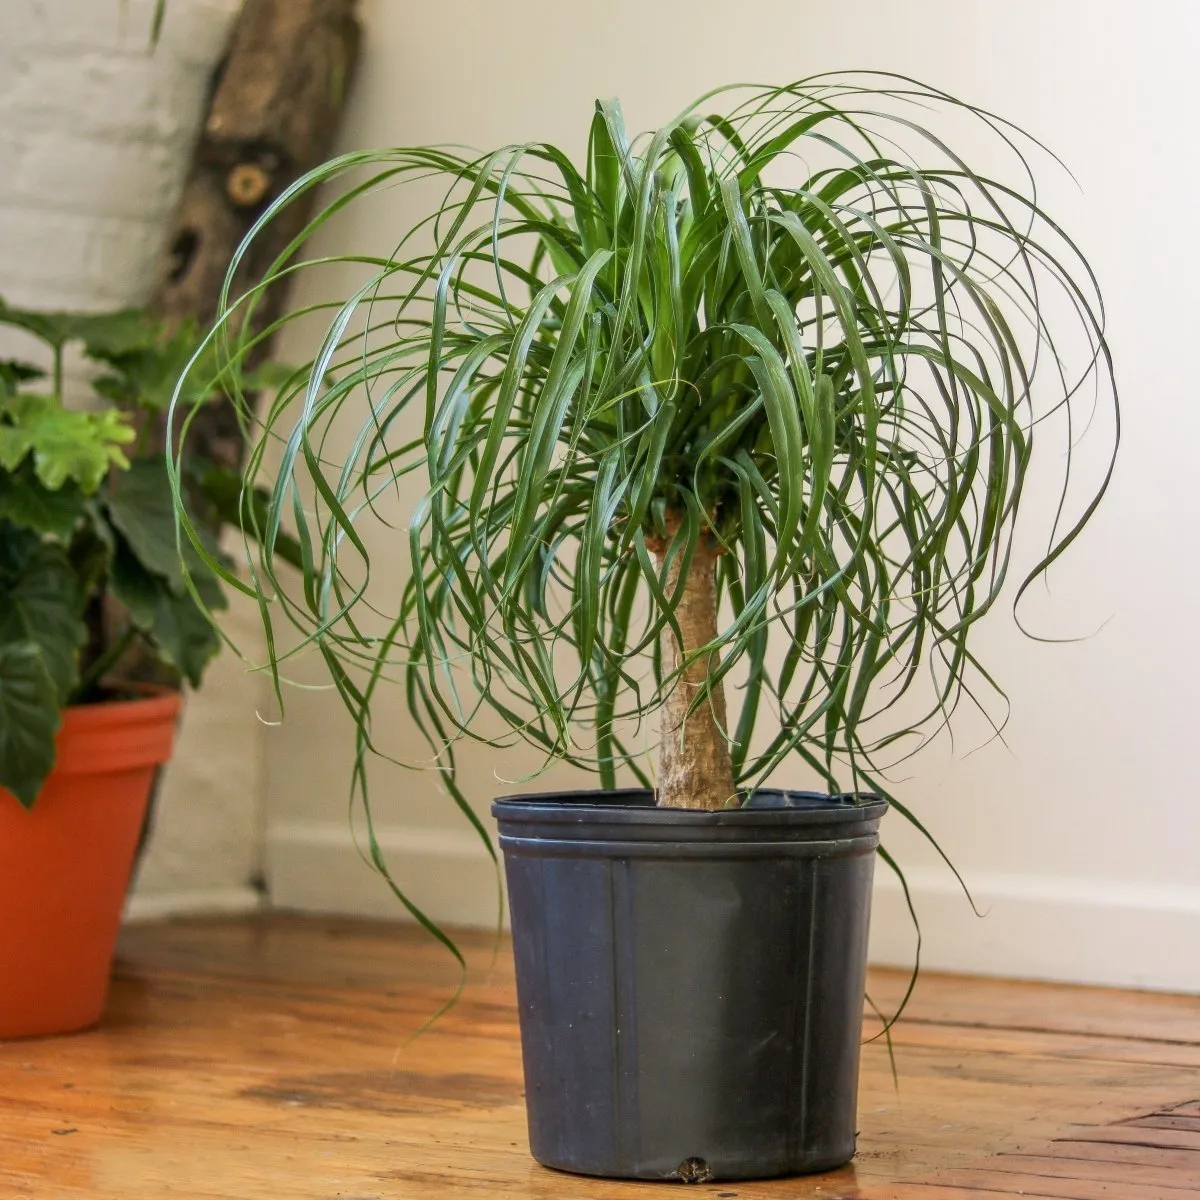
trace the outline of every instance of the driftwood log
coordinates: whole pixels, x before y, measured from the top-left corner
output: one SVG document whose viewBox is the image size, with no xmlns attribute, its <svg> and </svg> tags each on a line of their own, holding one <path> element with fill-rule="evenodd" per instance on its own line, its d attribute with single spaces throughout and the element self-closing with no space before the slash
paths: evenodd
<svg viewBox="0 0 1200 1200">
<path fill-rule="evenodd" d="M 208 108 L 160 266 L 149 309 L 173 327 L 192 319 L 203 328 L 214 320 L 228 269 L 237 247 L 266 207 L 299 177 L 330 156 L 361 41 L 355 0 L 244 0 L 225 57 L 214 72 Z M 218 399 L 198 410 L 188 430 L 188 453 L 239 474 L 247 450 L 231 403 Z M 234 295 L 260 281 L 272 261 L 303 229 L 311 211 L 312 193 L 282 212 L 255 241 L 234 282 Z M 133 646 L 113 671 L 114 678 L 174 685 L 176 676 L 143 647 Z M 254 314 L 263 328 L 279 314 L 286 299 L 282 286 L 268 292 Z M 127 619 L 110 593 L 101 619 L 110 624 L 110 637 L 118 636 Z M 210 501 L 197 505 L 202 520 L 210 518 L 216 533 L 223 520 Z M 161 446 L 166 440 L 165 421 L 156 432 Z"/>
<path fill-rule="evenodd" d="M 357 57 L 360 35 L 355 0 L 246 0 L 236 22 L 227 53 L 214 78 L 209 106 L 164 255 L 151 308 L 172 325 L 192 318 L 204 326 L 214 318 L 226 272 L 236 249 L 265 207 L 308 170 L 329 158 Z M 197 414 L 188 434 L 189 451 L 237 471 L 246 451 L 232 407 L 216 402 Z M 302 230 L 311 210 L 312 193 L 283 211 L 255 241 L 235 280 L 235 294 L 258 281 L 279 252 Z M 256 312 L 255 322 L 270 323 L 286 301 L 281 286 L 269 292 Z"/>
</svg>

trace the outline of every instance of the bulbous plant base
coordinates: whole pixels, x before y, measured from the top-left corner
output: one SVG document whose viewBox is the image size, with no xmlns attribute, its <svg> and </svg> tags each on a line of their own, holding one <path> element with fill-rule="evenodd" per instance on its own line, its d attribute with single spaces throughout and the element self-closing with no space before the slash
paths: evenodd
<svg viewBox="0 0 1200 1200">
<path fill-rule="evenodd" d="M 134 857 L 157 768 L 170 758 L 181 696 L 172 691 L 147 698 L 68 708 L 58 737 L 56 765 L 32 809 L 26 812 L 12 795 L 0 788 L 0 1039 L 69 1032 L 87 1027 L 99 1021 L 107 994 L 113 952 Z"/>
<path fill-rule="evenodd" d="M 815 1172 L 841 1166 L 853 1156 L 871 882 L 883 800 L 762 791 L 741 809 L 708 812 L 655 807 L 651 792 L 630 790 L 505 798 L 495 802 L 509 885 L 531 1151 L 546 1166 L 589 1175 L 698 1183 Z"/>
</svg>

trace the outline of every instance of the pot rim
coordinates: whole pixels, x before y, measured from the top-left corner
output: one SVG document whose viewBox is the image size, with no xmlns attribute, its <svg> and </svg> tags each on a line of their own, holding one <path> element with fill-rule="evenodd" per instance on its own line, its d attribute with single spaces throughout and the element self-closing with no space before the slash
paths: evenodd
<svg viewBox="0 0 1200 1200">
<path fill-rule="evenodd" d="M 131 719 L 140 720 L 174 716 L 183 706 L 183 694 L 180 689 L 149 683 L 121 683 L 122 689 L 143 694 L 87 703 L 71 704 L 63 707 L 63 718 L 74 726 L 85 724 L 91 727 L 99 725 L 122 724 Z"/>
<path fill-rule="evenodd" d="M 522 826 L 559 827 L 565 835 L 578 837 L 580 833 L 566 834 L 566 828 L 627 826 L 670 827 L 676 830 L 689 829 L 696 833 L 707 830 L 729 834 L 754 827 L 876 826 L 888 808 L 888 802 L 874 793 L 830 794 L 775 788 L 758 789 L 755 795 L 765 803 L 715 811 L 656 807 L 651 789 L 628 788 L 611 790 L 585 789 L 496 797 L 491 810 L 503 827 Z"/>
</svg>

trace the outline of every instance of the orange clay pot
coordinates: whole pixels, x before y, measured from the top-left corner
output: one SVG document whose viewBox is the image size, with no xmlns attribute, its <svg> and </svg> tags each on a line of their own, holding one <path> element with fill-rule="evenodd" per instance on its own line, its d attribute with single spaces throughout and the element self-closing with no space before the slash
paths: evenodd
<svg viewBox="0 0 1200 1200">
<path fill-rule="evenodd" d="M 181 696 L 165 690 L 142 699 L 72 707 L 65 711 L 58 738 L 56 764 L 31 810 L 26 811 L 10 793 L 0 787 L 0 1039 L 74 1031 L 97 1023 L 103 1010 L 126 891 L 157 768 L 170 758 Z"/>
</svg>

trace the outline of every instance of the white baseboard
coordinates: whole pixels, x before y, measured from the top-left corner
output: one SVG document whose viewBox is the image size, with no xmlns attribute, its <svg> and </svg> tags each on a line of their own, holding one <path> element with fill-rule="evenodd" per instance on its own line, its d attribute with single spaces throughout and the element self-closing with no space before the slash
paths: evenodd
<svg viewBox="0 0 1200 1200">
<path fill-rule="evenodd" d="M 359 845 L 345 823 L 296 821 L 269 825 L 266 841 L 266 872 L 271 906 L 284 909 L 404 920 L 407 914 L 382 877 L 364 859 Z M 469 829 L 388 828 L 376 831 L 378 841 L 393 879 L 434 921 L 467 927 L 495 928 L 499 910 L 496 870 L 476 834 Z"/>
<path fill-rule="evenodd" d="M 976 872 L 966 877 L 976 906 L 983 915 L 977 918 L 957 882 L 943 869 L 923 868 L 905 871 L 922 929 L 922 965 L 927 969 L 1040 980 L 1185 992 L 1200 991 L 1200 887 Z M 871 938 L 872 962 L 910 966 L 916 939 L 898 879 L 881 862 L 877 867 Z"/>
<path fill-rule="evenodd" d="M 263 897 L 259 891 L 247 885 L 205 889 L 131 895 L 125 906 L 124 921 L 128 923 L 195 916 L 239 915 L 258 911 L 263 905 Z"/>
<path fill-rule="evenodd" d="M 1200 888 L 1006 874 L 973 874 L 967 879 L 983 918 L 976 917 L 959 887 L 944 869 L 915 868 L 906 872 L 923 930 L 922 964 L 926 969 L 1020 978 L 1177 991 L 1200 991 Z M 363 861 L 347 826 L 331 822 L 290 822 L 272 825 L 267 836 L 267 865 L 271 905 L 294 910 L 401 919 L 406 915 L 381 878 Z M 464 926 L 494 928 L 497 912 L 495 871 L 472 831 L 392 827 L 377 833 L 392 874 L 434 920 Z M 911 965 L 916 941 L 898 881 L 881 862 L 877 867 L 870 954 L 876 964 Z"/>
</svg>

